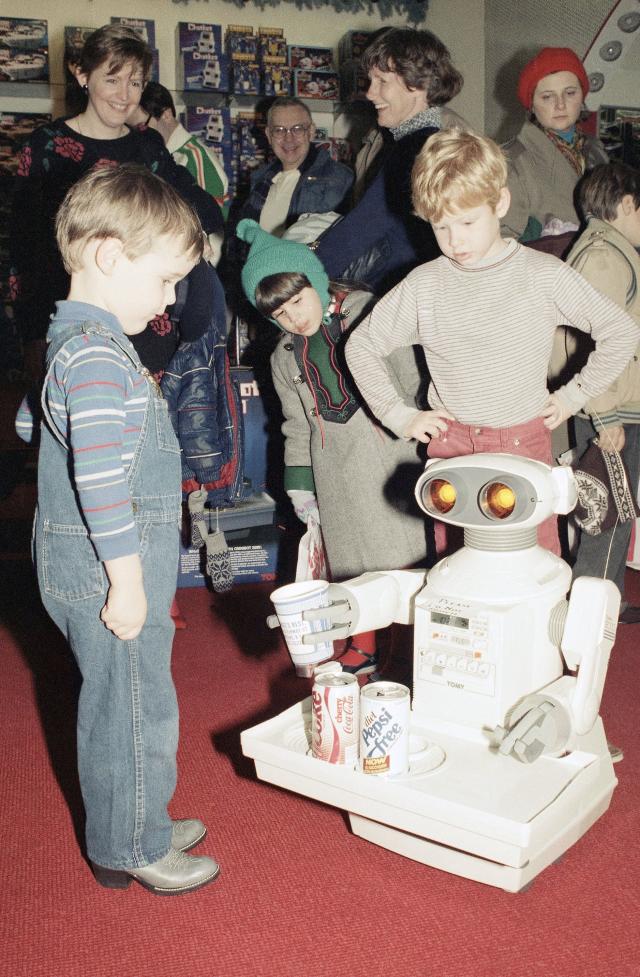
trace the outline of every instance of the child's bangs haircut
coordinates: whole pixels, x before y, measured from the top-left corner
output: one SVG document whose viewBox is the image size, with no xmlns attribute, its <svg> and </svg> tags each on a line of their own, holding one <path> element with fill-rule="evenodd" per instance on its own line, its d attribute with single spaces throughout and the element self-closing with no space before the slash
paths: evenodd
<svg viewBox="0 0 640 977">
<path fill-rule="evenodd" d="M 277 309 L 300 293 L 304 288 L 311 287 L 311 283 L 305 274 L 297 272 L 285 272 L 266 276 L 260 281 L 255 290 L 255 306 L 265 317 L 270 318 Z"/>
<path fill-rule="evenodd" d="M 418 155 L 412 171 L 412 198 L 414 209 L 418 216 L 432 223 L 441 219 L 444 213 L 454 213 L 487 204 L 494 210 L 498 204 L 501 190 L 507 186 L 507 163 L 503 152 L 493 140 L 473 133 L 454 128 L 441 131 L 430 138 Z"/>
<path fill-rule="evenodd" d="M 443 43 L 430 31 L 407 28 L 392 28 L 383 32 L 368 45 L 361 57 L 361 68 L 366 74 L 374 67 L 383 72 L 396 72 L 408 88 L 426 91 L 429 106 L 443 105 L 459 93 L 463 85 L 462 75 L 454 68 L 449 51 Z"/>
<path fill-rule="evenodd" d="M 640 171 L 620 162 L 615 161 L 596 166 L 584 176 L 578 187 L 579 202 L 585 217 L 589 215 L 605 221 L 615 221 L 618 206 L 626 195 L 631 195 L 636 209 L 640 208 Z"/>
<path fill-rule="evenodd" d="M 121 166 L 95 168 L 84 175 L 68 192 L 58 212 L 55 223 L 56 237 L 66 271 L 70 274 L 82 268 L 82 253 L 88 241 L 96 239 L 116 238 L 122 242 L 126 256 L 132 260 L 151 251 L 158 237 L 165 235 L 183 240 L 184 253 L 199 260 L 203 251 L 203 232 L 197 215 L 171 186 L 144 167 L 136 164 L 126 164 Z"/>
<path fill-rule="evenodd" d="M 86 40 L 79 58 L 77 66 L 80 71 L 89 75 L 96 69 L 106 63 L 108 67 L 108 74 L 116 74 L 125 64 L 132 63 L 140 67 L 143 77 L 143 83 L 147 81 L 151 70 L 152 60 L 152 53 L 146 42 L 132 29 L 123 25 L 114 24 L 103 26 L 92 33 Z"/>
</svg>

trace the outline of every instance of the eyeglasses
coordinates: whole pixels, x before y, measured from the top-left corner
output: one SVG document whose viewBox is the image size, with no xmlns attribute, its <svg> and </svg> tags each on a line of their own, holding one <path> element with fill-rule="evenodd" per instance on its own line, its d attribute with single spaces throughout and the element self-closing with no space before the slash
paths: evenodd
<svg viewBox="0 0 640 977">
<path fill-rule="evenodd" d="M 290 127 L 280 126 L 272 126 L 269 130 L 272 137 L 277 140 L 282 140 L 288 134 L 298 138 L 303 137 L 309 131 L 310 127 L 308 124 L 297 124 Z"/>
</svg>

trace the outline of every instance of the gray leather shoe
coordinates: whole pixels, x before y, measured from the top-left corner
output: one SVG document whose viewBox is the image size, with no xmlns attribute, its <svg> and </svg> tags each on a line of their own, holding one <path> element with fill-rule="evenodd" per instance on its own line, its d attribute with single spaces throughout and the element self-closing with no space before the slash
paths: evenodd
<svg viewBox="0 0 640 977">
<path fill-rule="evenodd" d="M 177 895 L 196 890 L 216 879 L 220 872 L 220 867 L 214 859 L 206 856 L 191 856 L 172 848 L 163 858 L 148 866 L 121 870 L 111 869 L 91 863 L 96 881 L 105 887 L 122 889 L 128 887 L 134 879 L 153 893 L 161 895 Z"/>
<path fill-rule="evenodd" d="M 201 820 L 197 819 L 179 819 L 173 821 L 173 826 L 171 842 L 171 846 L 178 851 L 187 852 L 203 841 L 207 833 L 207 828 Z"/>
</svg>

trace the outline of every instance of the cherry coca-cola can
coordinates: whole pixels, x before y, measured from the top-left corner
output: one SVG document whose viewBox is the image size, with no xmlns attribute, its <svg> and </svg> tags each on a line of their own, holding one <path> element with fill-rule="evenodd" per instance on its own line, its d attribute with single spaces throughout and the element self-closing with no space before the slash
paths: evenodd
<svg viewBox="0 0 640 977">
<path fill-rule="evenodd" d="M 358 756 L 359 722 L 359 686 L 355 676 L 345 673 L 325 673 L 316 674 L 312 692 L 312 753 L 314 757 L 332 763 L 355 767 Z"/>
</svg>

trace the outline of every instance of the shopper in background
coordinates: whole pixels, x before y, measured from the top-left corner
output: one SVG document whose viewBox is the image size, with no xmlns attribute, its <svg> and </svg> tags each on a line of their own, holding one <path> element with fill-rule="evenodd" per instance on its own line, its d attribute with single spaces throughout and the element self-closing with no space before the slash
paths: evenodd
<svg viewBox="0 0 640 977">
<path fill-rule="evenodd" d="M 350 168 L 332 159 L 325 149 L 314 146 L 315 127 L 309 109 L 300 99 L 293 97 L 280 97 L 273 102 L 267 114 L 266 136 L 275 158 L 256 171 L 252 179 L 250 193 L 240 212 L 240 218 L 254 219 L 269 233 L 279 236 L 304 213 L 341 212 L 346 206 L 354 175 Z"/>
<path fill-rule="evenodd" d="M 529 115 L 517 136 L 504 146 L 508 161 L 511 205 L 502 226 L 505 232 L 525 242 L 539 238 L 544 231 L 554 233 L 578 229 L 580 219 L 574 204 L 575 186 L 584 172 L 596 164 L 608 161 L 602 142 L 581 131 L 578 125 L 590 83 L 582 62 L 570 48 L 548 47 L 542 49 L 522 70 L 518 85 L 518 98 Z"/>
<path fill-rule="evenodd" d="M 153 60 L 148 46 L 132 29 L 119 25 L 107 25 L 92 33 L 84 45 L 75 74 L 85 97 L 85 109 L 72 117 L 58 119 L 36 129 L 22 147 L 15 187 L 10 238 L 12 272 L 17 288 L 16 313 L 23 338 L 27 369 L 35 378 L 41 375 L 45 336 L 56 302 L 68 294 L 69 282 L 54 236 L 55 215 L 69 188 L 89 169 L 132 162 L 142 164 L 171 184 L 195 208 L 206 235 L 223 233 L 223 216 L 214 199 L 197 185 L 185 168 L 174 163 L 158 132 L 131 128 L 125 123 L 139 102 Z M 174 325 L 164 313 L 154 321 L 151 340 L 146 329 L 135 342 L 146 365 L 154 372 L 169 360 L 178 343 Z M 140 342 L 148 345 L 150 358 L 143 356 Z"/>
<path fill-rule="evenodd" d="M 187 131 L 177 119 L 174 100 L 169 90 L 159 83 L 151 81 L 146 84 L 139 103 L 128 119 L 129 125 L 145 125 L 159 132 L 162 137 L 167 149 L 176 163 L 186 167 L 196 183 L 214 198 L 223 210 L 228 202 L 227 195 L 229 181 L 216 153 L 194 134 Z"/>
<path fill-rule="evenodd" d="M 381 151 L 380 168 L 359 202 L 347 216 L 324 235 L 316 250 L 331 279 L 347 278 L 359 281 L 381 294 L 396 283 L 414 267 L 437 256 L 439 252 L 430 225 L 414 216 L 411 200 L 411 172 L 416 156 L 430 137 L 443 126 L 442 107 L 462 89 L 463 78 L 452 65 L 449 52 L 443 43 L 430 32 L 398 27 L 384 33 L 368 46 L 362 57 L 362 68 L 368 73 L 370 84 L 367 96 L 376 109 L 379 126 L 389 130 L 393 138 L 391 145 Z"/>
</svg>

